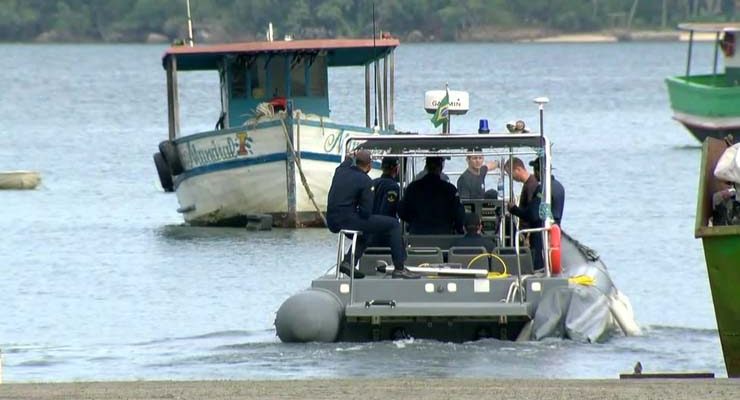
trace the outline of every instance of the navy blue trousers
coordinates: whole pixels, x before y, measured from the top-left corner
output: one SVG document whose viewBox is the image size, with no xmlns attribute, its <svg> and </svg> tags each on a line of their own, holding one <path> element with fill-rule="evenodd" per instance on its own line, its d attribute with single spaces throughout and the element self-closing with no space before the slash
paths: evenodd
<svg viewBox="0 0 740 400">
<path fill-rule="evenodd" d="M 357 215 L 354 215 L 343 218 L 328 218 L 327 222 L 331 231 L 335 233 L 342 229 L 355 230 L 360 231 L 364 234 L 358 236 L 355 254 L 355 261 L 359 260 L 364 253 L 373 235 L 377 235 L 386 236 L 389 240 L 393 263 L 395 268 L 402 268 L 406 258 L 406 254 L 402 239 L 400 225 L 397 219 L 388 216 L 380 215 L 372 215 L 368 218 L 364 219 Z M 346 255 L 345 260 L 350 258 Z"/>
</svg>

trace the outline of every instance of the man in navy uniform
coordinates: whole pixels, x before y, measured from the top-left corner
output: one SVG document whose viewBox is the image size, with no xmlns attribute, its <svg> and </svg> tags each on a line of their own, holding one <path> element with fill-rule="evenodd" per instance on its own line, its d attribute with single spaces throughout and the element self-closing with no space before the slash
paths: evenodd
<svg viewBox="0 0 740 400">
<path fill-rule="evenodd" d="M 396 218 L 382 215 L 373 215 L 373 188 L 371 178 L 367 175 L 373 166 L 370 152 L 361 149 L 343 162 L 336 168 L 328 196 L 327 205 L 327 225 L 331 232 L 336 233 L 343 229 L 362 231 L 357 240 L 355 260 L 359 260 L 367 246 L 368 236 L 376 234 L 388 235 L 389 239 L 394 267 L 393 277 L 408 278 L 416 278 L 420 277 L 406 270 L 404 266 L 406 255 L 401 236 L 400 224 Z M 339 270 L 348 275 L 354 267 L 349 265 L 350 253 L 345 256 Z M 359 279 L 365 275 L 356 270 L 354 276 Z"/>
<path fill-rule="evenodd" d="M 374 200 L 373 205 L 373 214 L 390 216 L 397 219 L 397 210 L 400 197 L 400 187 L 397 179 L 398 173 L 398 159 L 395 157 L 383 157 L 381 165 L 382 173 L 381 177 L 374 179 L 373 182 Z"/>
<path fill-rule="evenodd" d="M 398 159 L 395 157 L 384 157 L 381 164 L 382 173 L 381 177 L 374 179 L 373 184 L 374 200 L 372 213 L 376 215 L 384 215 L 397 219 L 397 214 L 398 204 L 400 200 L 400 187 L 397 180 L 398 172 Z M 374 234 L 370 239 L 369 246 L 386 247 L 390 247 L 390 236 L 382 234 Z"/>
<path fill-rule="evenodd" d="M 444 181 L 441 177 L 444 161 L 443 157 L 427 157 L 425 169 L 428 173 L 420 179 L 413 182 L 406 188 L 403 198 L 399 205 L 398 214 L 405 221 L 409 223 L 409 232 L 413 234 L 440 234 L 463 233 L 462 227 L 464 220 L 464 209 L 460 202 L 456 187 L 448 182 Z"/>
</svg>

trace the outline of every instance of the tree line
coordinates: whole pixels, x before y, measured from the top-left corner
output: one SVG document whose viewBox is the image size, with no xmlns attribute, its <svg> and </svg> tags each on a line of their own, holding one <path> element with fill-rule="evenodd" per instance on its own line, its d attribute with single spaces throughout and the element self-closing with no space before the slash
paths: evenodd
<svg viewBox="0 0 740 400">
<path fill-rule="evenodd" d="M 374 0 L 190 0 L 196 38 L 202 41 L 230 41 L 262 38 L 269 21 L 275 26 L 276 38 L 288 34 L 295 38 L 370 37 L 374 28 L 407 40 L 428 40 L 441 41 L 507 39 L 516 35 L 533 35 L 557 32 L 577 32 L 607 30 L 652 29 L 672 29 L 678 22 L 697 21 L 735 21 L 739 0 Z M 154 39 L 164 41 L 183 39 L 187 36 L 186 0 L 0 0 L 0 41 L 103 42 L 140 42 Z"/>
</svg>

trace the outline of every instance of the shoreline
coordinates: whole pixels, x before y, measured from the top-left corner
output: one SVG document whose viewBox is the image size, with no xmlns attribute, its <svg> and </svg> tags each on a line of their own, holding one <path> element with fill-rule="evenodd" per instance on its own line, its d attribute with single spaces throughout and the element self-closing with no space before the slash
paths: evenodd
<svg viewBox="0 0 740 400">
<path fill-rule="evenodd" d="M 433 37 L 426 37 L 410 34 L 405 37 L 399 37 L 401 43 L 531 43 L 605 43 L 628 42 L 687 42 L 689 37 L 688 32 L 673 30 L 635 30 L 631 31 L 611 30 L 571 33 L 566 33 L 525 29 L 502 31 L 490 31 L 484 30 L 470 33 L 457 40 L 449 41 L 437 40 Z M 125 44 L 160 44 L 172 45 L 168 40 L 156 40 L 112 42 L 83 40 L 73 41 L 33 40 L 29 41 L 0 41 L 0 44 L 66 44 L 70 45 L 89 44 L 108 44 L 112 45 Z M 710 42 L 715 40 L 715 34 L 708 32 L 694 32 L 694 42 Z M 199 43 L 206 45 L 210 44 L 240 42 L 237 40 L 228 40 L 220 41 L 209 41 Z"/>
<path fill-rule="evenodd" d="M 541 399 L 545 398 L 591 400 L 631 400 L 643 398 L 680 400 L 733 399 L 740 397 L 740 379 L 672 379 L 608 380 L 464 379 L 455 378 L 425 379 L 373 379 L 354 378 L 350 379 L 203 381 L 147 381 L 113 382 L 27 383 L 0 384 L 0 399 L 48 400 L 61 398 L 114 400 L 119 399 L 191 398 L 198 399 L 239 399 L 246 400 L 272 398 L 304 400 L 309 399 L 412 399 L 439 400 L 452 398 L 456 400 L 475 399 Z"/>
</svg>

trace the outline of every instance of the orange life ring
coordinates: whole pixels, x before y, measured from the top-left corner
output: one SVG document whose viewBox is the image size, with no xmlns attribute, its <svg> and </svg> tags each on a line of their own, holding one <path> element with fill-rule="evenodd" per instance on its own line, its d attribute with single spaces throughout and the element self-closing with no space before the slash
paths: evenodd
<svg viewBox="0 0 740 400">
<path fill-rule="evenodd" d="M 549 232 L 549 242 L 550 248 L 549 252 L 551 273 L 556 275 L 562 273 L 561 254 L 561 228 L 555 224 L 550 227 Z"/>
<path fill-rule="evenodd" d="M 720 42 L 720 46 L 726 58 L 727 57 L 733 57 L 735 50 L 735 36 L 733 32 L 724 32 L 723 37 Z"/>
</svg>

